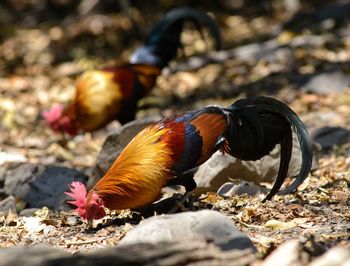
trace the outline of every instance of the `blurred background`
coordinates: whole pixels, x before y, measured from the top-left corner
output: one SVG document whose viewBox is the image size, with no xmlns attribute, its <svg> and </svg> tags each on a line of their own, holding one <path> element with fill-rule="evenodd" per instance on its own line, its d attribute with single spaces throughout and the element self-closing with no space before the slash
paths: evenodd
<svg viewBox="0 0 350 266">
<path fill-rule="evenodd" d="M 256 0 L 178 1 L 80 0 L 2 0 L 0 6 L 0 164 L 5 165 L 9 162 L 26 162 L 65 165 L 83 170 L 94 164 L 96 156 L 107 134 L 119 126 L 118 122 L 114 122 L 106 128 L 93 133 L 86 133 L 67 140 L 54 133 L 43 124 L 40 113 L 56 103 L 67 103 L 73 98 L 76 77 L 84 71 L 121 61 L 128 61 L 131 54 L 140 45 L 151 26 L 168 11 L 178 6 L 188 6 L 207 12 L 217 21 L 222 33 L 223 52 L 213 52 L 190 25 L 183 34 L 184 52 L 165 69 L 151 95 L 141 101 L 138 118 L 156 114 L 169 115 L 212 103 L 227 105 L 239 97 L 255 95 L 271 95 L 288 103 L 302 118 L 310 129 L 320 125 L 348 127 L 350 114 L 349 72 L 350 46 L 350 1 Z M 200 65 L 193 65 L 192 55 L 199 59 Z M 321 109 L 325 114 L 319 115 Z M 7 171 L 4 166 L 1 171 Z"/>
</svg>

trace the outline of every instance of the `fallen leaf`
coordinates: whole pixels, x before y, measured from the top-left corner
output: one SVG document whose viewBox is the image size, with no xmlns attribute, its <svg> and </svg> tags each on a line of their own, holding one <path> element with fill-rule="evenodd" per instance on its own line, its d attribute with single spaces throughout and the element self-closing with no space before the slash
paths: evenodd
<svg viewBox="0 0 350 266">
<path fill-rule="evenodd" d="M 7 111 L 9 112 L 5 112 L 4 116 L 2 117 L 2 121 L 1 123 L 3 127 L 7 129 L 11 129 L 15 127 L 16 125 L 14 121 L 14 114 L 15 113 Z"/>
<path fill-rule="evenodd" d="M 16 226 L 17 224 L 17 214 L 13 212 L 12 212 L 11 208 L 8 212 L 6 219 L 6 224 L 9 226 Z"/>
<path fill-rule="evenodd" d="M 30 234 L 32 234 L 40 232 L 46 227 L 46 225 L 42 223 L 41 219 L 37 217 L 23 217 L 23 225 L 25 229 Z"/>
<path fill-rule="evenodd" d="M 49 209 L 46 207 L 44 207 L 34 212 L 35 216 L 42 219 L 42 220 L 47 218 L 49 214 Z"/>
<path fill-rule="evenodd" d="M 8 162 L 15 162 L 17 163 L 22 162 L 26 162 L 27 160 L 27 158 L 22 155 L 18 153 L 0 152 L 0 165 L 1 165 Z"/>
<path fill-rule="evenodd" d="M 219 201 L 223 199 L 223 198 L 215 193 L 208 193 L 205 198 L 204 198 L 201 200 L 202 202 L 214 205 L 215 204 Z"/>
<path fill-rule="evenodd" d="M 242 221 L 248 223 L 251 218 L 252 217 L 257 215 L 257 207 L 254 208 L 251 207 L 243 209 L 243 211 L 236 216 L 239 217 Z"/>
<path fill-rule="evenodd" d="M 294 32 L 290 31 L 283 31 L 283 32 L 279 34 L 277 38 L 277 42 L 281 44 L 287 44 L 297 35 Z"/>
<path fill-rule="evenodd" d="M 268 221 L 265 223 L 265 227 L 268 228 L 275 230 L 286 230 L 297 226 L 306 222 L 307 222 L 308 219 L 306 218 L 296 218 L 288 222 L 284 222 L 273 219 Z"/>
</svg>

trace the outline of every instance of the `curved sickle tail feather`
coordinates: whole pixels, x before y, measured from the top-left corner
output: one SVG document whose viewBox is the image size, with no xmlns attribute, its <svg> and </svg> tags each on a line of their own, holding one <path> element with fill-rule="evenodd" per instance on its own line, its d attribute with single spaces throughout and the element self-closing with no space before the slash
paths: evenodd
<svg viewBox="0 0 350 266">
<path fill-rule="evenodd" d="M 287 133 L 280 143 L 281 147 L 280 154 L 280 163 L 279 168 L 278 175 L 272 188 L 268 194 L 263 200 L 264 203 L 267 200 L 271 200 L 274 195 L 276 195 L 279 190 L 283 184 L 288 172 L 289 164 L 292 154 L 293 140 L 292 131 L 290 127 Z"/>
<path fill-rule="evenodd" d="M 312 147 L 312 142 L 309 135 L 305 125 L 304 124 L 293 110 L 292 110 L 286 105 L 276 100 L 268 97 L 270 106 L 266 106 L 271 108 L 271 111 L 275 111 L 276 113 L 280 113 L 286 118 L 297 135 L 299 142 L 301 150 L 302 157 L 302 161 L 299 173 L 293 183 L 283 190 L 278 193 L 280 194 L 287 194 L 292 192 L 296 190 L 304 181 L 307 177 L 310 172 L 312 165 L 313 158 Z"/>
<path fill-rule="evenodd" d="M 304 125 L 298 117 L 298 125 L 295 126 L 297 130 L 296 131 L 297 135 L 300 145 L 302 156 L 302 163 L 300 169 L 299 175 L 296 178 L 293 183 L 283 190 L 278 193 L 280 194 L 287 194 L 292 192 L 296 190 L 304 181 L 307 177 L 311 169 L 312 165 L 313 158 L 312 147 L 312 142 L 309 135 L 307 130 Z"/>
<path fill-rule="evenodd" d="M 251 97 L 253 98 L 242 99 L 237 101 L 228 108 L 224 109 L 230 119 L 229 128 L 226 139 L 226 143 L 224 148 L 229 154 L 242 160 L 257 160 L 270 153 L 276 144 L 281 144 L 280 167 L 274 186 L 264 200 L 269 200 L 277 193 L 287 176 L 288 168 L 291 157 L 292 147 L 292 134 L 291 127 L 296 132 L 301 149 L 302 155 L 302 162 L 300 171 L 294 182 L 281 192 L 278 192 L 284 194 L 292 192 L 297 189 L 299 185 L 303 183 L 311 169 L 312 163 L 312 144 L 306 128 L 295 112 L 290 109 L 287 105 L 275 99 L 267 97 Z"/>
<path fill-rule="evenodd" d="M 202 30 L 203 26 L 207 27 L 215 42 L 215 50 L 221 50 L 221 37 L 219 28 L 214 20 L 210 16 L 203 12 L 187 7 L 173 9 L 165 15 L 160 21 L 155 24 L 146 38 L 144 46 L 135 51 L 131 58 L 131 63 L 143 63 L 155 65 L 161 68 L 165 67 L 177 55 L 177 51 L 181 46 L 181 34 L 183 30 L 184 22 L 187 21 L 193 23 L 196 29 L 204 40 L 204 35 Z"/>
<path fill-rule="evenodd" d="M 164 30 L 163 33 L 171 34 L 171 26 L 175 23 L 179 21 L 183 22 L 187 20 L 191 21 L 195 26 L 197 30 L 201 35 L 204 40 L 204 36 L 202 30 L 202 24 L 206 26 L 210 32 L 210 33 L 214 39 L 215 43 L 215 49 L 220 51 L 221 47 L 221 38 L 220 31 L 216 23 L 210 16 L 203 12 L 191 8 L 185 7 L 181 7 L 183 8 L 178 8 L 171 11 L 164 17 L 164 19 L 159 22 L 159 25 L 164 24 L 164 22 L 168 22 L 163 27 Z"/>
</svg>

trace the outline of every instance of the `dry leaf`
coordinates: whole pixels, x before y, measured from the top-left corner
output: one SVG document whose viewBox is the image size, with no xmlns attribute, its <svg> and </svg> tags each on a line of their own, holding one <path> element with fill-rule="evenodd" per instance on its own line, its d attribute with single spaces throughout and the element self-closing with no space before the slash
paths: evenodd
<svg viewBox="0 0 350 266">
<path fill-rule="evenodd" d="M 214 205 L 215 204 L 219 201 L 223 199 L 223 198 L 218 195 L 215 193 L 208 193 L 205 198 L 201 200 L 202 202 Z"/>
<path fill-rule="evenodd" d="M 41 219 L 37 217 L 23 217 L 23 225 L 26 231 L 30 234 L 32 234 L 40 232 L 46 227 L 46 225 L 42 223 Z"/>
<path fill-rule="evenodd" d="M 242 221 L 248 223 L 251 218 L 252 217 L 256 215 L 257 215 L 257 207 L 251 208 L 253 207 L 249 207 L 249 208 L 242 209 L 244 210 L 236 216 L 242 220 Z"/>
<path fill-rule="evenodd" d="M 11 208 L 8 212 L 6 219 L 6 224 L 9 226 L 16 226 L 17 224 L 17 214 L 12 212 Z"/>
<path fill-rule="evenodd" d="M 265 227 L 276 230 L 286 230 L 295 227 L 299 225 L 307 222 L 309 220 L 306 218 L 296 218 L 288 222 L 284 222 L 273 219 L 268 221 L 265 223 Z"/>
<path fill-rule="evenodd" d="M 290 31 L 284 31 L 278 35 L 277 40 L 280 44 L 287 44 L 297 35 L 294 32 Z"/>
<path fill-rule="evenodd" d="M 26 162 L 27 160 L 27 158 L 21 154 L 17 153 L 1 152 L 0 153 L 0 165 L 1 165 L 8 162 L 17 162 L 15 163 Z"/>
<path fill-rule="evenodd" d="M 49 214 L 49 209 L 46 207 L 44 207 L 34 212 L 35 216 L 42 219 L 43 220 L 47 218 Z"/>
</svg>

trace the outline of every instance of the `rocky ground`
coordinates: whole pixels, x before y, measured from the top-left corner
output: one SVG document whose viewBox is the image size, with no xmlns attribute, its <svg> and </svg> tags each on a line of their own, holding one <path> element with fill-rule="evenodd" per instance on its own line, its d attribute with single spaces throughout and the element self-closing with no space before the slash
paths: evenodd
<svg viewBox="0 0 350 266">
<path fill-rule="evenodd" d="M 33 260 L 32 265 L 53 265 L 53 259 L 74 263 L 89 262 L 97 266 L 102 256 L 112 258 L 116 266 L 135 258 L 135 265 L 153 264 L 170 265 L 214 265 L 307 265 L 330 265 L 327 256 L 339 259 L 338 265 L 349 261 L 350 237 L 350 144 L 350 79 L 349 75 L 350 45 L 349 3 L 333 1 L 321 5 L 301 2 L 301 11 L 292 11 L 278 1 L 273 5 L 260 5 L 252 1 L 242 1 L 242 6 L 232 6 L 230 1 L 219 1 L 217 5 L 206 5 L 207 10 L 212 10 L 222 30 L 225 51 L 200 55 L 196 61 L 178 59 L 160 77 L 151 95 L 140 102 L 139 120 L 121 128 L 118 122 L 113 122 L 105 129 L 71 138 L 54 134 L 42 122 L 40 113 L 56 103 L 67 103 L 73 94 L 75 78 L 84 70 L 120 59 L 125 60 L 140 42 L 138 35 L 170 6 L 166 1 L 159 3 L 157 9 L 144 15 L 145 7 L 141 4 L 134 6 L 129 14 L 139 27 L 135 28 L 129 16 L 119 7 L 111 13 L 109 4 L 99 4 L 87 11 L 69 1 L 49 1 L 34 8 L 34 1 L 28 1 L 23 5 L 16 1 L 5 1 L 0 9 L 0 19 L 4 26 L 0 38 L 0 247 L 9 249 L 0 249 L 0 265 L 13 265 L 17 254 L 21 252 L 29 258 L 36 258 L 36 254 L 42 254 L 41 262 Z M 92 182 L 104 172 L 112 159 L 137 131 L 152 117 L 166 116 L 212 103 L 227 105 L 239 98 L 253 95 L 270 95 L 288 103 L 300 116 L 307 126 L 313 138 L 315 158 L 312 173 L 295 194 L 275 197 L 271 202 L 260 203 L 278 168 L 278 149 L 269 157 L 254 163 L 245 163 L 218 155 L 200 169 L 195 178 L 199 187 L 193 197 L 192 211 L 213 210 L 206 217 L 197 215 L 188 232 L 175 241 L 164 244 L 156 237 L 167 235 L 160 230 L 154 239 L 150 237 L 154 230 L 147 231 L 148 216 L 156 216 L 160 220 L 150 220 L 157 226 L 179 234 L 177 229 L 162 221 L 161 212 L 144 214 L 129 211 L 113 212 L 90 229 L 70 211 L 63 193 L 72 179 Z M 205 45 L 189 28 L 183 35 L 186 56 L 205 49 Z M 133 228 L 146 233 L 129 233 L 148 237 L 136 241 L 132 246 L 118 245 Z M 231 238 L 224 240 L 233 244 L 226 249 L 220 244 L 223 238 L 213 225 L 227 229 Z M 290 172 L 291 176 L 298 169 L 300 157 L 295 146 Z M 13 249 L 15 247 L 31 247 L 44 244 L 32 250 Z M 262 186 L 241 182 L 242 179 L 259 182 Z M 248 243 L 248 250 L 242 251 L 242 239 Z M 189 220 L 193 213 L 184 210 Z M 183 222 L 180 230 L 185 230 L 187 223 Z M 215 211 L 225 215 L 217 218 Z M 205 229 L 197 231 L 193 227 Z M 147 245 L 137 243 L 146 241 Z"/>
</svg>

